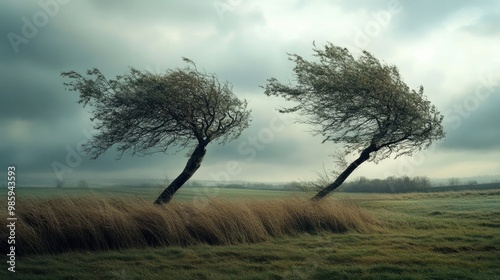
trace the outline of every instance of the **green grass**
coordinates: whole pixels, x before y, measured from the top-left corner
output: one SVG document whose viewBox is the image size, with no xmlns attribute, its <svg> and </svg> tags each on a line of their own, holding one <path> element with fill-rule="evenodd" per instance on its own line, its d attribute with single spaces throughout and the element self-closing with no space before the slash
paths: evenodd
<svg viewBox="0 0 500 280">
<path fill-rule="evenodd" d="M 7 272 L 5 262 L 0 279 L 500 279 L 500 191 L 465 192 L 433 193 L 401 195 L 359 194 L 335 194 L 331 199 L 351 200 L 386 223 L 386 231 L 375 233 L 348 232 L 341 234 L 303 234 L 295 237 L 277 238 L 260 243 L 225 246 L 198 245 L 183 247 L 169 247 L 86 253 L 66 253 L 55 255 L 24 256 L 17 259 L 16 274 Z M 285 192 L 269 193 L 262 191 L 232 190 L 221 189 L 217 197 L 244 197 L 250 194 L 263 197 L 272 197 L 294 194 Z M 184 201 L 200 194 L 186 192 L 176 198 Z M 138 190 L 126 190 L 132 194 L 140 194 Z M 19 188 L 20 196 L 27 196 Z"/>
</svg>

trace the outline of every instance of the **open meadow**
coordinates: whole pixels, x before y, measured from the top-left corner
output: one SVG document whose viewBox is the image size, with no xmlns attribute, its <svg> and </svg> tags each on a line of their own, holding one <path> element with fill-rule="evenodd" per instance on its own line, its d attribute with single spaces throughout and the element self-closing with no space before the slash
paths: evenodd
<svg viewBox="0 0 500 280">
<path fill-rule="evenodd" d="M 163 208 L 150 205 L 160 190 L 155 188 L 60 189 L 17 188 L 17 211 L 26 224 L 39 231 L 47 230 L 46 234 L 22 250 L 16 260 L 16 273 L 8 272 L 4 263 L 0 279 L 500 279 L 500 190 L 402 194 L 362 194 L 334 193 L 319 210 L 308 207 L 300 192 L 189 188 L 180 191 L 172 204 Z M 75 217 L 83 223 L 78 224 L 80 234 L 97 223 L 106 223 L 115 230 L 103 227 L 104 232 L 122 232 L 116 239 L 134 237 L 132 221 L 140 227 L 157 229 L 173 223 L 190 231 L 190 236 L 178 229 L 175 240 L 137 232 L 138 237 L 150 236 L 141 244 L 129 239 L 124 247 L 112 236 L 99 237 L 99 233 L 76 235 L 72 237 L 57 237 L 58 231 L 64 232 L 64 221 L 58 213 L 51 219 L 62 219 L 56 224 L 48 220 L 48 213 L 59 208 L 67 210 L 69 224 Z M 36 252 L 46 240 L 62 246 L 59 253 Z M 71 250 L 72 243 L 83 243 L 77 238 L 88 238 L 84 251 Z M 71 207 L 86 200 L 95 200 L 81 205 L 81 216 L 72 213 Z M 169 216 L 182 215 L 175 221 L 166 218 L 157 211 L 173 211 Z M 209 220 L 223 228 L 221 233 L 204 222 Z M 277 213 L 280 206 L 291 214 L 280 212 L 279 219 L 269 213 Z M 22 242 L 22 228 L 18 228 L 17 239 Z M 102 206 L 94 212 L 84 208 Z M 115 213 L 110 216 L 101 216 L 98 212 Z M 239 209 L 244 209 L 240 215 L 231 217 Z M 24 231 L 26 235 L 36 236 L 36 232 Z M 182 217 L 190 221 L 181 224 Z M 167 234 L 177 230 L 168 228 Z M 213 217 L 222 213 L 226 217 Z M 261 220 L 253 224 L 256 216 Z M 247 226 L 242 233 L 240 226 Z M 242 222 L 227 223 L 234 220 Z"/>
</svg>

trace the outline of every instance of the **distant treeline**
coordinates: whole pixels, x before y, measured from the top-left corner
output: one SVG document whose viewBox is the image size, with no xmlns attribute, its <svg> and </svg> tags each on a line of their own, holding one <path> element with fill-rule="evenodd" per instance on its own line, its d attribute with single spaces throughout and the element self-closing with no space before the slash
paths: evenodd
<svg viewBox="0 0 500 280">
<path fill-rule="evenodd" d="M 296 182 L 292 182 L 292 183 L 274 185 L 262 183 L 243 183 L 225 184 L 221 184 L 217 185 L 217 187 L 222 188 L 243 189 L 264 190 L 288 191 L 300 191 L 300 183 Z"/>
<path fill-rule="evenodd" d="M 452 191 L 475 190 L 500 189 L 500 183 L 479 184 L 475 183 L 473 184 L 469 183 L 462 185 L 441 186 L 439 187 L 432 186 L 429 178 L 424 176 L 410 177 L 409 176 L 397 177 L 392 176 L 385 179 L 369 179 L 365 177 L 361 177 L 349 182 L 342 184 L 336 191 L 341 192 L 364 193 L 398 193 L 421 192 Z M 276 184 L 276 185 L 261 183 L 237 183 L 221 184 L 214 186 L 220 188 L 244 189 L 263 190 L 290 191 L 317 191 L 306 184 L 308 183 L 296 182 L 291 182 L 284 184 Z M 202 184 L 192 184 L 199 187 Z"/>
<path fill-rule="evenodd" d="M 369 179 L 365 177 L 361 177 L 349 182 L 343 184 L 335 191 L 340 192 L 365 193 L 398 193 L 421 192 L 452 191 L 475 190 L 500 189 L 500 183 L 479 184 L 468 182 L 462 185 L 453 185 L 450 179 L 450 186 L 432 186 L 429 178 L 424 176 L 411 177 L 407 176 L 399 177 L 392 176 L 384 179 Z M 269 190 L 282 191 L 317 191 L 314 187 L 321 185 L 317 183 L 312 187 L 306 182 L 292 182 L 284 184 L 253 183 L 249 182 L 245 183 L 237 182 L 239 183 L 230 183 L 213 185 L 208 187 L 226 188 L 235 189 Z M 203 185 L 197 182 L 192 182 L 188 184 L 193 187 L 203 187 Z"/>
<path fill-rule="evenodd" d="M 418 192 L 425 191 L 431 187 L 430 179 L 424 176 L 410 177 L 406 176 L 400 177 L 396 177 L 392 176 L 385 179 L 368 179 L 364 177 L 361 177 L 353 181 L 345 183 L 339 187 L 338 191 L 343 192 L 353 192 L 376 193 L 397 193 Z"/>
<path fill-rule="evenodd" d="M 424 191 L 431 187 L 430 179 L 426 177 L 415 177 L 411 178 L 407 176 L 402 177 L 389 177 L 385 179 L 368 179 L 364 177 L 361 177 L 351 182 L 344 183 L 337 191 L 344 192 L 358 192 L 381 193 L 399 193 Z M 299 191 L 307 189 L 302 182 L 292 182 L 287 184 L 277 185 L 273 185 L 261 183 L 246 183 L 224 184 L 217 185 L 217 187 L 222 188 L 244 189 L 265 190 L 294 191 Z"/>
<path fill-rule="evenodd" d="M 432 186 L 429 178 L 425 177 L 415 177 L 411 178 L 407 176 L 402 177 L 389 177 L 385 179 L 368 179 L 364 177 L 359 178 L 354 181 L 345 183 L 338 188 L 338 191 L 343 192 L 353 192 L 376 193 L 397 193 L 420 192 L 458 191 L 471 190 L 479 190 L 500 189 L 500 183 L 493 183 L 477 184 L 477 182 L 468 182 L 464 184 L 457 185 L 451 184 L 448 186 Z"/>
</svg>

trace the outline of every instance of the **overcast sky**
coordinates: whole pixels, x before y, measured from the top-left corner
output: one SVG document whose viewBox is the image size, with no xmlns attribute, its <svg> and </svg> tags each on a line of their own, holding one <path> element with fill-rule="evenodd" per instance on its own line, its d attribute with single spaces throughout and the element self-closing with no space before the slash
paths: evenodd
<svg viewBox="0 0 500 280">
<path fill-rule="evenodd" d="M 284 101 L 264 96 L 262 87 L 268 78 L 275 77 L 283 81 L 292 80 L 293 63 L 288 60 L 287 53 L 295 53 L 311 59 L 313 40 L 319 47 L 328 42 L 347 48 L 356 55 L 365 49 L 384 62 L 398 66 L 403 77 L 411 89 L 423 85 L 427 97 L 444 113 L 447 138 L 430 149 L 411 158 L 387 159 L 378 164 L 364 163 L 352 176 L 379 178 L 390 176 L 421 175 L 438 178 L 500 174 L 500 1 L 443 0 L 439 1 L 326 1 L 265 1 L 243 0 L 191 1 L 125 1 L 119 0 L 97 1 L 40 0 L 34 1 L 2 0 L 0 4 L 0 59 L 1 63 L 0 74 L 0 166 L 17 165 L 19 176 L 55 179 L 57 175 L 67 178 L 175 178 L 187 162 L 186 152 L 138 157 L 125 156 L 117 162 L 115 150 L 110 150 L 96 160 L 90 160 L 76 149 L 92 130 L 88 109 L 76 103 L 79 94 L 65 90 L 60 72 L 70 70 L 83 71 L 97 66 L 109 79 L 126 72 L 130 66 L 158 73 L 170 68 L 183 67 L 182 56 L 190 58 L 200 67 L 234 84 L 234 94 L 249 101 L 253 117 L 251 125 L 238 140 L 224 146 L 210 145 L 202 166 L 193 178 L 199 180 L 240 180 L 270 182 L 289 181 L 314 178 L 316 170 L 334 167 L 330 156 L 337 148 L 331 144 L 321 144 L 321 138 L 310 135 L 307 126 L 295 123 L 290 116 L 278 115 L 275 110 Z"/>
</svg>

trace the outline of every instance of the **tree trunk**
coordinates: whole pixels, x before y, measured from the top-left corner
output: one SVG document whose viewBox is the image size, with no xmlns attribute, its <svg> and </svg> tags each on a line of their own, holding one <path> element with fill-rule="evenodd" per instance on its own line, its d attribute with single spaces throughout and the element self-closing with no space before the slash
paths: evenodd
<svg viewBox="0 0 500 280">
<path fill-rule="evenodd" d="M 329 185 L 318 192 L 315 196 L 311 198 L 314 201 L 318 201 L 322 199 L 330 193 L 341 185 L 359 165 L 369 159 L 370 153 L 377 150 L 375 144 L 371 144 L 371 145 L 362 151 L 359 157 L 348 166 L 337 178 L 334 182 Z"/>
<path fill-rule="evenodd" d="M 207 145 L 199 144 L 191 155 L 184 169 L 180 175 L 176 178 L 170 184 L 159 196 L 154 203 L 158 205 L 169 203 L 175 193 L 181 188 L 184 183 L 188 181 L 197 170 L 200 166 L 206 152 L 205 146 Z"/>
</svg>

